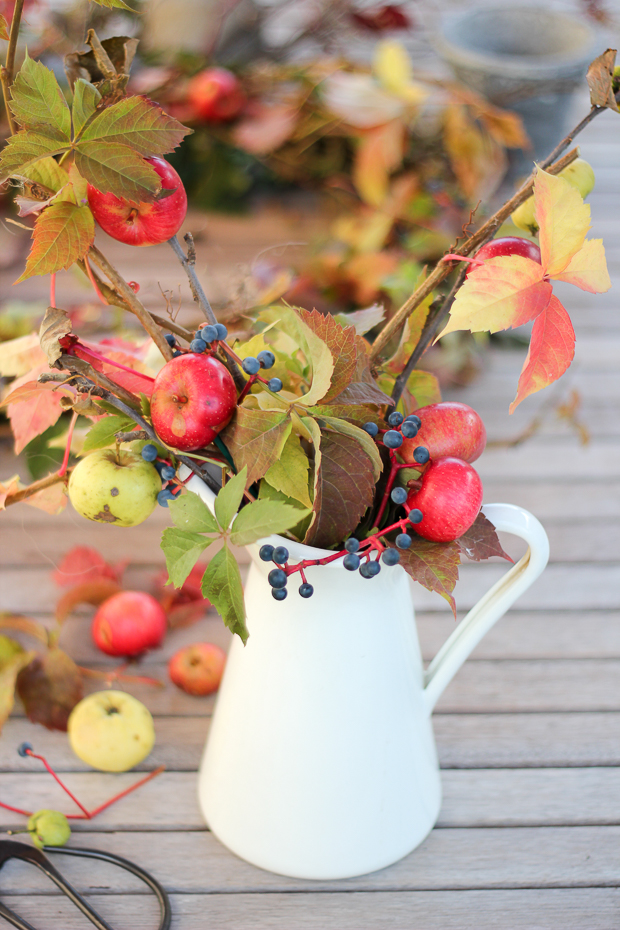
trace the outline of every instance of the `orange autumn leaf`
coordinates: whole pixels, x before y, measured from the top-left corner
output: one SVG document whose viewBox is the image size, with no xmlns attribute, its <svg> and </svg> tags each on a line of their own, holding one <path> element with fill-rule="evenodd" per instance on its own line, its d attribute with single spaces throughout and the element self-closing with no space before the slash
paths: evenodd
<svg viewBox="0 0 620 930">
<path fill-rule="evenodd" d="M 39 375 L 50 370 L 46 362 L 12 382 L 10 395 L 4 400 L 15 440 L 15 454 L 19 454 L 31 440 L 56 423 L 63 411 L 61 400 L 63 393 L 55 383 L 38 384 L 36 380 Z"/>
<path fill-rule="evenodd" d="M 529 350 L 520 376 L 517 394 L 509 409 L 510 414 L 525 397 L 545 387 L 559 378 L 567 369 L 573 360 L 575 348 L 575 335 L 569 315 L 556 296 L 552 296 L 548 306 L 536 319 L 533 326 Z"/>
<path fill-rule="evenodd" d="M 0 481 L 0 510 L 4 510 L 7 497 L 8 497 L 18 491 L 20 487 L 20 480 L 18 475 L 15 475 L 4 481 Z"/>
<path fill-rule="evenodd" d="M 382 206 L 388 194 L 390 173 L 400 166 L 403 158 L 406 138 L 404 123 L 400 120 L 392 120 L 382 125 L 370 128 L 362 132 L 353 167 L 353 181 L 363 201 L 374 207 Z"/>
</svg>

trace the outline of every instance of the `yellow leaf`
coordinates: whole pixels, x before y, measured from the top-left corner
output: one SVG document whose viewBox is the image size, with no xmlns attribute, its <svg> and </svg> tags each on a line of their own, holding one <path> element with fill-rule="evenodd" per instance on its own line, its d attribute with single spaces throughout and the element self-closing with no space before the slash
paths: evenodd
<svg viewBox="0 0 620 930">
<path fill-rule="evenodd" d="M 365 202 L 376 207 L 381 206 L 388 194 L 390 173 L 400 165 L 404 156 L 405 142 L 405 129 L 401 120 L 393 120 L 383 125 L 366 130 L 362 136 L 356 153 L 353 171 L 353 181 L 360 195 Z"/>
<path fill-rule="evenodd" d="M 606 263 L 603 240 L 597 239 L 595 240 L 586 240 L 583 246 L 573 257 L 566 268 L 561 273 L 554 275 L 555 278 L 575 285 L 592 293 L 601 293 L 610 289 L 611 283 Z"/>
<path fill-rule="evenodd" d="M 405 48 L 401 43 L 396 41 L 387 40 L 378 43 L 373 60 L 373 70 L 379 80 L 386 89 L 398 93 L 411 82 L 413 75 L 411 62 Z"/>
<path fill-rule="evenodd" d="M 292 432 L 288 438 L 277 461 L 269 468 L 264 477 L 268 484 L 287 496 L 297 500 L 305 506 L 311 508 L 312 504 L 308 490 L 309 459 L 301 447 L 299 436 Z"/>
<path fill-rule="evenodd" d="M 542 265 L 547 275 L 556 276 L 567 267 L 574 255 L 581 249 L 590 226 L 590 206 L 584 203 L 578 191 L 563 178 L 554 176 L 539 168 L 536 177 L 534 185 L 535 219 L 540 229 L 539 239 Z"/>
<path fill-rule="evenodd" d="M 0 344 L 0 375 L 7 377 L 24 375 L 45 360 L 45 356 L 40 347 L 38 333 L 32 333 Z"/>
<path fill-rule="evenodd" d="M 521 325 L 535 318 L 548 305 L 552 292 L 552 286 L 544 278 L 544 271 L 540 264 L 522 256 L 511 255 L 488 259 L 480 266 L 473 269 L 458 292 L 451 311 L 448 323 L 438 338 L 454 331 L 462 330 L 495 332 Z"/>
</svg>

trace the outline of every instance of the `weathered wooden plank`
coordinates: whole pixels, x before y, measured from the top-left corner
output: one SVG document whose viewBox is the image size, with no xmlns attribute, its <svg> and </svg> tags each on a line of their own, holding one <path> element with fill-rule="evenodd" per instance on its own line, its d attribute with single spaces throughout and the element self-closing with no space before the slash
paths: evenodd
<svg viewBox="0 0 620 930">
<path fill-rule="evenodd" d="M 81 832 L 74 834 L 71 842 L 76 846 L 100 848 L 136 861 L 161 881 L 169 892 L 183 893 L 316 890 L 337 891 L 378 891 L 615 886 L 620 885 L 620 826 L 576 827 L 552 827 L 435 829 L 417 849 L 396 864 L 372 874 L 347 880 L 311 881 L 279 876 L 259 869 L 239 859 L 223 847 L 209 831 L 160 832 L 155 842 L 152 833 L 135 832 L 100 834 Z M 63 873 L 80 892 L 130 893 L 136 889 L 137 879 L 103 862 L 94 869 L 88 862 L 67 859 L 62 860 Z M 0 886 L 6 894 L 39 894 L 50 886 L 44 876 L 23 864 L 15 862 L 3 870 Z"/>
<path fill-rule="evenodd" d="M 500 927 L 521 930 L 617 930 L 620 894 L 616 888 L 453 891 L 320 893 L 172 895 L 173 930 L 287 930 L 390 930 L 496 930 Z M 144 895 L 88 895 L 88 901 L 112 926 L 134 930 L 152 930 L 157 920 L 156 904 Z M 47 896 L 35 895 L 27 898 L 8 898 L 7 903 L 38 928 L 47 921 L 66 930 L 82 930 L 85 919 L 60 895 Z"/>
<path fill-rule="evenodd" d="M 620 825 L 620 767 L 574 768 L 445 770 L 442 775 L 444 797 L 438 827 L 474 827 Z M 125 831 L 145 831 L 149 832 L 203 830 L 205 825 L 197 803 L 197 776 L 195 772 L 164 772 L 90 821 L 76 821 L 71 824 L 76 831 L 96 832 Z M 51 808 L 73 813 L 80 813 L 45 772 L 29 773 L 0 773 L 0 797 L 4 803 L 19 808 L 33 810 Z M 63 776 L 66 785 L 88 810 L 92 810 L 140 780 L 136 772 L 117 775 L 92 771 L 85 773 L 68 773 Z M 22 829 L 25 817 L 0 809 L 0 823 L 3 829 Z"/>
</svg>

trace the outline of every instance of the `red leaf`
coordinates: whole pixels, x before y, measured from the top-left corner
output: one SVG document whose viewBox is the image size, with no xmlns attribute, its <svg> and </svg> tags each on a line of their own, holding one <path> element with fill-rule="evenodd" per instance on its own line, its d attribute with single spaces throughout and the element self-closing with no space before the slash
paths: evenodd
<svg viewBox="0 0 620 930">
<path fill-rule="evenodd" d="M 97 606 L 121 590 L 120 586 L 110 578 L 96 577 L 89 581 L 77 585 L 69 590 L 61 597 L 56 606 L 56 619 L 61 624 L 71 612 L 79 605 L 85 603 Z"/>
<path fill-rule="evenodd" d="M 202 596 L 202 578 L 206 569 L 206 563 L 197 563 L 192 570 L 180 589 L 175 589 L 165 585 L 168 578 L 168 573 L 165 569 L 155 577 L 155 594 L 167 615 L 169 628 L 174 629 L 191 625 L 201 618 L 211 605 L 210 601 Z"/>
<path fill-rule="evenodd" d="M 30 441 L 56 423 L 62 412 L 61 399 L 63 394 L 53 383 L 37 384 L 36 379 L 38 375 L 50 371 L 46 362 L 13 382 L 10 397 L 14 398 L 16 402 L 8 402 L 7 411 L 15 439 L 15 454 L 19 454 Z M 17 393 L 26 385 L 30 385 L 25 392 Z"/>
<path fill-rule="evenodd" d="M 447 601 L 456 617 L 456 605 L 452 593 L 459 577 L 460 547 L 456 541 L 444 543 L 429 541 L 417 536 L 413 536 L 411 548 L 400 551 L 400 563 L 413 580 L 418 582 L 429 591 L 437 593 Z"/>
<path fill-rule="evenodd" d="M 66 731 L 68 718 L 73 708 L 83 698 L 83 685 L 82 676 L 77 666 L 67 654 L 55 647 L 44 654 L 33 659 L 17 676 L 17 692 L 24 705 L 27 715 L 33 722 L 40 723 L 48 728 Z"/>
<path fill-rule="evenodd" d="M 456 540 L 462 554 L 472 561 L 481 561 L 496 556 L 513 562 L 512 558 L 506 554 L 501 545 L 494 525 L 480 512 L 473 524 L 463 535 Z"/>
<path fill-rule="evenodd" d="M 553 295 L 548 306 L 534 322 L 529 350 L 520 376 L 517 394 L 509 409 L 511 414 L 525 397 L 540 390 L 556 380 L 565 372 L 573 360 L 575 347 L 575 335 L 569 315 L 558 299 Z"/>
<path fill-rule="evenodd" d="M 389 4 L 362 12 L 358 11 L 351 13 L 351 17 L 355 23 L 367 29 L 372 32 L 379 32 L 387 30 L 407 29 L 412 26 L 411 20 L 405 14 L 399 6 Z"/>
<path fill-rule="evenodd" d="M 64 587 L 92 581 L 99 578 L 107 578 L 119 584 L 124 565 L 115 567 L 108 563 L 98 551 L 88 546 L 75 546 L 65 555 L 52 575 L 54 582 L 59 586 Z"/>
</svg>

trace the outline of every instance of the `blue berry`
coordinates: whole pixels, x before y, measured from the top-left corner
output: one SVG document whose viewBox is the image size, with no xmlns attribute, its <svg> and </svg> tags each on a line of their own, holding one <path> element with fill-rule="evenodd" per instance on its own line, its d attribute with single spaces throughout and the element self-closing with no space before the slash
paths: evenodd
<svg viewBox="0 0 620 930">
<path fill-rule="evenodd" d="M 288 593 L 285 587 L 279 588 L 272 588 L 272 597 L 278 601 L 282 601 L 286 598 Z"/>
<path fill-rule="evenodd" d="M 163 470 L 167 467 L 165 463 L 155 460 L 153 463 L 155 468 L 161 477 L 162 477 Z"/>
<path fill-rule="evenodd" d="M 32 752 L 33 748 L 31 744 L 27 742 L 23 742 L 18 746 L 17 751 L 18 755 L 22 757 L 28 757 L 28 751 Z"/>
<path fill-rule="evenodd" d="M 260 547 L 259 554 L 262 561 L 268 562 L 272 561 L 274 552 L 274 546 L 267 544 Z"/>
<path fill-rule="evenodd" d="M 173 479 L 176 475 L 176 471 L 174 467 L 168 465 L 164 465 L 160 472 L 162 479 L 168 481 Z"/>
<path fill-rule="evenodd" d="M 269 390 L 275 393 L 277 393 L 282 390 L 283 384 L 280 378 L 274 377 L 269 380 L 268 385 Z"/>
<path fill-rule="evenodd" d="M 396 537 L 395 541 L 395 545 L 400 549 L 407 549 L 411 546 L 412 540 L 411 536 L 405 533 L 401 533 Z"/>
<path fill-rule="evenodd" d="M 423 513 L 418 509 L 412 509 L 408 514 L 408 520 L 413 524 L 417 524 L 421 522 L 423 518 Z"/>
<path fill-rule="evenodd" d="M 260 363 L 258 359 L 250 356 L 244 359 L 242 363 L 242 367 L 245 373 L 249 375 L 253 375 L 257 374 L 260 369 Z"/>
<path fill-rule="evenodd" d="M 175 346 L 177 344 L 176 339 L 174 335 L 170 333 L 163 334 L 165 339 L 171 347 Z"/>
<path fill-rule="evenodd" d="M 344 548 L 350 553 L 354 553 L 358 551 L 360 547 L 360 543 L 359 540 L 351 536 L 344 544 Z"/>
<path fill-rule="evenodd" d="M 423 465 L 429 461 L 430 455 L 429 451 L 426 447 L 422 446 L 418 446 L 413 453 L 413 458 L 418 464 Z"/>
<path fill-rule="evenodd" d="M 155 445 L 151 443 L 144 445 L 141 451 L 141 454 L 144 460 L 148 462 L 152 462 L 156 459 L 158 454 L 157 449 Z"/>
<path fill-rule="evenodd" d="M 379 427 L 373 422 L 368 422 L 362 425 L 362 429 L 366 431 L 372 438 L 376 437 L 379 431 Z"/>
<path fill-rule="evenodd" d="M 260 364 L 263 369 L 269 369 L 273 367 L 275 363 L 275 355 L 271 351 L 267 350 L 263 350 L 257 354 L 257 358 Z"/>
<path fill-rule="evenodd" d="M 190 352 L 199 354 L 204 353 L 207 348 L 207 343 L 201 338 L 196 338 L 191 341 L 189 349 L 190 348 Z"/>
<path fill-rule="evenodd" d="M 283 546 L 279 546 L 274 549 L 272 559 L 277 564 L 283 564 L 287 562 L 289 558 L 289 552 L 287 548 Z"/>
<path fill-rule="evenodd" d="M 395 430 L 389 430 L 384 434 L 383 441 L 385 446 L 390 449 L 396 449 L 400 447 L 403 442 L 403 438 L 401 434 Z"/>
<path fill-rule="evenodd" d="M 183 355 L 184 353 L 180 350 L 175 350 L 172 354 L 173 358 L 175 358 Z"/>
<path fill-rule="evenodd" d="M 392 566 L 397 565 L 400 561 L 400 553 L 396 549 L 390 548 L 384 551 L 382 555 L 382 560 L 385 565 Z"/>
<path fill-rule="evenodd" d="M 419 428 L 421 427 L 422 423 L 421 419 L 417 415 L 413 414 L 406 417 L 405 420 L 406 422 L 410 422 Z"/>
<path fill-rule="evenodd" d="M 399 486 L 393 488 L 391 492 L 391 498 L 394 503 L 399 505 L 404 504 L 407 498 L 408 494 L 407 490 L 404 488 Z"/>
<path fill-rule="evenodd" d="M 359 568 L 360 564 L 360 558 L 357 554 L 353 553 L 348 553 L 343 559 L 343 564 L 345 568 L 350 571 L 355 571 Z"/>
<path fill-rule="evenodd" d="M 393 427 L 399 427 L 403 422 L 404 418 L 402 414 L 397 411 L 393 411 L 387 418 L 388 424 Z"/>
<path fill-rule="evenodd" d="M 218 338 L 216 325 L 208 325 L 200 330 L 200 336 L 206 344 L 210 344 Z"/>
<path fill-rule="evenodd" d="M 416 424 L 411 421 L 405 421 L 402 425 L 401 432 L 404 437 L 408 439 L 414 438 L 417 434 L 419 429 Z"/>
<path fill-rule="evenodd" d="M 313 585 L 307 583 L 303 583 L 299 588 L 299 593 L 303 598 L 307 598 L 311 597 L 314 592 Z"/>
<path fill-rule="evenodd" d="M 220 323 L 215 324 L 216 334 L 216 338 L 221 341 L 226 339 L 228 334 L 228 330 L 227 330 L 226 326 Z"/>
<path fill-rule="evenodd" d="M 287 573 L 282 569 L 277 568 L 270 571 L 268 575 L 268 581 L 272 588 L 280 589 L 285 587 L 287 583 Z"/>
<path fill-rule="evenodd" d="M 174 494 L 168 489 L 164 489 L 158 493 L 157 497 L 157 501 L 159 505 L 164 507 L 168 507 L 169 501 L 174 499 Z"/>
<path fill-rule="evenodd" d="M 360 575 L 365 578 L 371 578 L 377 575 L 380 571 L 381 567 L 378 561 L 370 561 L 362 564 L 359 569 Z"/>
</svg>

